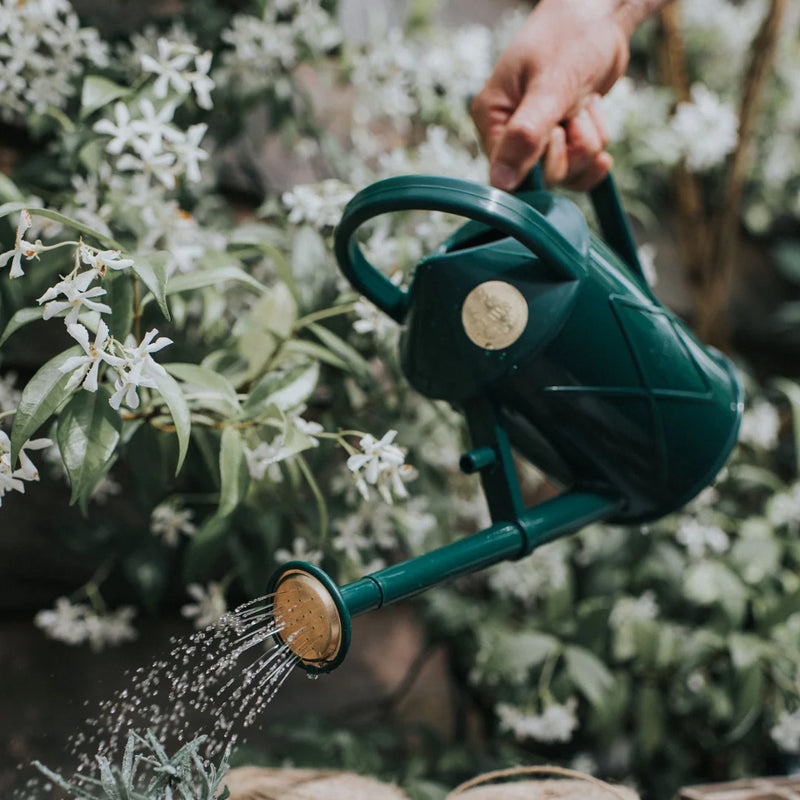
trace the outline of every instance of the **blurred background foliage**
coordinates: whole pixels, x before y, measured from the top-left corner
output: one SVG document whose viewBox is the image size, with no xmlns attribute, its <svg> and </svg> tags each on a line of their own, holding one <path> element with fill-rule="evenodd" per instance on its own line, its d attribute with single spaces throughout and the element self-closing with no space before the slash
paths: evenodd
<svg viewBox="0 0 800 800">
<path fill-rule="evenodd" d="M 475 531 L 489 520 L 477 481 L 458 472 L 458 456 L 467 445 L 461 420 L 449 407 L 422 399 L 406 386 L 396 359 L 397 326 L 352 292 L 338 274 L 331 251 L 332 229 L 352 192 L 381 177 L 420 171 L 485 181 L 486 168 L 467 109 L 526 10 L 497 15 L 494 24 L 444 25 L 435 2 L 408 2 L 404 17 L 365 11 L 362 36 L 341 28 L 338 4 L 314 0 L 166 3 L 115 14 L 95 4 L 31 0 L 0 6 L 6 25 L 0 59 L 2 249 L 13 248 L 20 208 L 32 209 L 31 247 L 83 239 L 92 249 L 80 267 L 112 248 L 135 265 L 97 275 L 110 311 L 98 315 L 82 305 L 78 319 L 95 335 L 103 317 L 110 328 L 109 351 L 126 360 L 150 330 L 169 337 L 147 379 L 135 386 L 137 402 L 114 410 L 107 402 L 128 373 L 103 362 L 96 393 L 68 383 L 60 366 L 72 342 L 57 318 L 42 320 L 42 296 L 81 261 L 74 244 L 38 252 L 18 280 L 0 276 L 0 421 L 7 435 L 6 474 L 19 467 L 10 457 L 34 434 L 57 443 L 38 453 L 39 480 L 2 496 L 6 546 L 23 547 L 33 526 L 43 548 L 21 583 L 12 558 L 9 607 L 57 605 L 36 616 L 42 630 L 68 643 L 103 647 L 134 637 L 141 619 L 183 611 L 201 624 L 263 591 L 275 565 L 294 555 L 321 562 L 343 581 Z M 679 513 L 642 529 L 595 528 L 416 599 L 431 644 L 446 646 L 454 697 L 466 724 L 459 740 L 391 724 L 391 713 L 357 729 L 336 731 L 314 719 L 277 733 L 274 753 L 242 753 L 241 758 L 357 769 L 398 779 L 417 797 L 433 797 L 480 766 L 550 760 L 632 783 L 651 797 L 669 797 L 682 784 L 789 770 L 800 752 L 800 482 L 800 387 L 800 9 L 779 0 L 698 0 L 673 4 L 636 33 L 629 72 L 605 99 L 616 173 L 658 295 L 737 361 L 749 400 L 740 445 L 716 483 Z M 380 218 L 363 242 L 372 260 L 402 281 L 458 221 L 436 213 Z M 393 430 L 408 463 L 401 486 L 357 485 L 347 459 Z M 542 475 L 518 465 L 531 503 L 555 491 Z"/>
</svg>

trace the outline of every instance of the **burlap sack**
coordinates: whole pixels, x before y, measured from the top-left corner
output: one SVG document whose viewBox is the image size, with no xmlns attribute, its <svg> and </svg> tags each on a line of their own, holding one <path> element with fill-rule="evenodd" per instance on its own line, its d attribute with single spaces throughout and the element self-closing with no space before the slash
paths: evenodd
<svg viewBox="0 0 800 800">
<path fill-rule="evenodd" d="M 407 796 L 396 787 L 370 778 L 351 773 L 308 769 L 276 769 L 253 767 L 242 767 L 230 771 L 222 782 L 231 790 L 230 800 L 408 800 Z"/>
<path fill-rule="evenodd" d="M 563 768 L 551 766 L 521 767 L 488 773 L 464 783 L 449 794 L 447 800 L 513 800 L 639 800 L 639 795 L 628 787 L 609 784 L 592 776 Z M 484 785 L 493 781 L 532 774 L 564 777 L 549 777 L 545 779 L 508 781 L 493 785 Z"/>
</svg>

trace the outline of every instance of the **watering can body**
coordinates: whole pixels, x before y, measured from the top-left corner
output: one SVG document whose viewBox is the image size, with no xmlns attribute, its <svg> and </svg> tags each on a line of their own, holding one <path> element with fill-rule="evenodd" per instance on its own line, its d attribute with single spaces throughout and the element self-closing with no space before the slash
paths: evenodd
<svg viewBox="0 0 800 800">
<path fill-rule="evenodd" d="M 645 280 L 632 235 L 610 176 L 590 194 L 601 232 L 593 234 L 576 204 L 543 190 L 540 180 L 514 196 L 473 182 L 430 176 L 408 176 L 384 180 L 359 192 L 348 205 L 336 233 L 335 250 L 342 272 L 359 291 L 403 325 L 400 343 L 401 365 L 411 385 L 424 395 L 450 403 L 465 414 L 473 447 L 460 458 L 462 471 L 480 474 L 493 525 L 468 537 L 340 587 L 322 570 L 300 561 L 279 567 L 271 583 L 284 642 L 296 641 L 300 662 L 308 672 L 328 672 L 342 662 L 350 641 L 350 617 L 415 594 L 445 580 L 530 553 L 537 547 L 600 519 L 629 524 L 658 518 L 685 504 L 716 476 L 736 442 L 743 407 L 741 387 L 727 358 L 701 344 L 677 317 L 656 301 Z M 357 230 L 374 216 L 405 210 L 434 210 L 457 214 L 470 220 L 417 266 L 407 290 L 395 285 L 371 265 L 358 245 Z M 562 494 L 529 508 L 523 500 L 514 462 L 514 452 L 530 460 L 565 490 Z"/>
<path fill-rule="evenodd" d="M 733 369 L 725 358 L 701 345 L 679 319 L 657 302 L 639 273 L 588 227 L 581 212 L 569 201 L 543 191 L 518 195 L 553 227 L 543 235 L 558 238 L 564 252 L 562 269 L 557 269 L 512 237 L 506 237 L 481 224 L 468 223 L 417 267 L 409 291 L 408 311 L 401 341 L 401 363 L 410 383 L 424 395 L 451 402 L 466 412 L 472 428 L 480 423 L 471 419 L 472 410 L 490 405 L 515 449 L 563 486 L 620 496 L 625 502 L 613 521 L 641 522 L 657 518 L 686 503 L 715 477 L 736 441 L 742 396 Z"/>
</svg>

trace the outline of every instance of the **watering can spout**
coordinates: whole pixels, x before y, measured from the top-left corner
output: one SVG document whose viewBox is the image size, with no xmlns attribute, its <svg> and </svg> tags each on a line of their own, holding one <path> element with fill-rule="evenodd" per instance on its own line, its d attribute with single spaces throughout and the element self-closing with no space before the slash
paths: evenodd
<svg viewBox="0 0 800 800">
<path fill-rule="evenodd" d="M 311 674 L 331 671 L 342 663 L 349 649 L 352 617 L 407 599 L 445 581 L 491 566 L 504 560 L 523 557 L 542 544 L 615 514 L 621 506 L 620 500 L 589 493 L 570 492 L 547 501 L 526 511 L 514 522 L 500 522 L 470 536 L 401 563 L 390 566 L 340 587 L 319 567 L 300 561 L 285 563 L 273 576 L 270 583 L 274 601 L 274 616 L 279 638 L 297 656 L 302 667 Z"/>
</svg>

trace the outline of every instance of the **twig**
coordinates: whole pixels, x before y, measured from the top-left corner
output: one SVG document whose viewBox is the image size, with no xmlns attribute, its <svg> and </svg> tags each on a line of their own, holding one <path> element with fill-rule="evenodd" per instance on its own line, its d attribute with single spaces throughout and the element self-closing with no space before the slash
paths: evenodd
<svg viewBox="0 0 800 800">
<path fill-rule="evenodd" d="M 692 298 L 695 316 L 698 316 L 705 288 L 705 272 L 710 246 L 708 231 L 708 222 L 703 204 L 701 188 L 698 180 L 683 161 L 677 167 L 674 179 L 674 193 L 677 212 L 677 233 L 682 255 L 682 263 Z M 680 4 L 673 2 L 666 6 L 660 13 L 660 33 L 657 44 L 657 64 L 662 83 L 674 92 L 678 103 L 690 101 L 690 85 L 686 67 L 686 60 L 681 29 Z"/>
<path fill-rule="evenodd" d="M 706 311 L 703 315 L 703 327 L 698 331 L 701 337 L 714 344 L 726 344 L 729 335 L 724 313 L 729 297 L 733 277 L 734 259 L 738 242 L 738 227 L 745 174 L 764 87 L 771 73 L 781 25 L 786 9 L 786 0 L 771 0 L 770 7 L 750 48 L 750 59 L 746 73 L 740 108 L 737 145 L 730 160 L 720 206 L 713 228 L 713 243 L 711 255 L 715 273 L 708 275 L 707 295 L 705 299 Z"/>
</svg>

